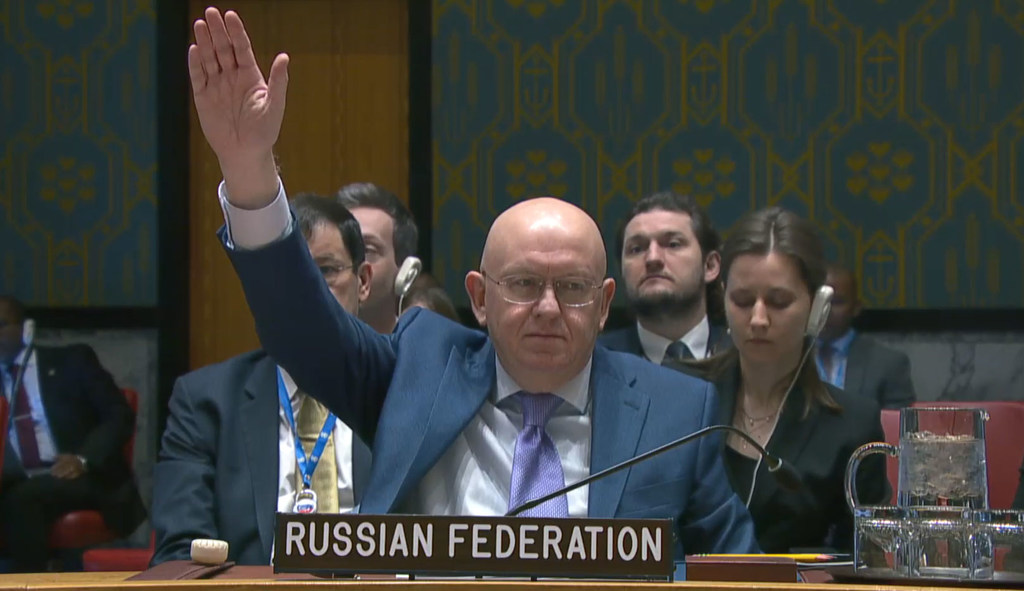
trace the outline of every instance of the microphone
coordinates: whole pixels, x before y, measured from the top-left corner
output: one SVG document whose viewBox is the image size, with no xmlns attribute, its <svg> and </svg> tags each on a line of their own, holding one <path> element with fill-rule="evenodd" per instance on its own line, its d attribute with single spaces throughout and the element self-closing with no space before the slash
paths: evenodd
<svg viewBox="0 0 1024 591">
<path fill-rule="evenodd" d="M 701 429 L 627 460 L 598 472 L 553 492 L 522 504 L 507 512 L 505 516 L 513 517 L 569 492 L 665 452 L 718 431 L 726 431 L 734 433 L 748 442 L 757 451 L 767 464 L 769 473 L 773 474 L 781 486 L 788 490 L 797 490 L 802 487 L 802 478 L 794 468 L 769 452 L 747 433 L 730 425 L 711 425 Z"/>
<path fill-rule="evenodd" d="M 10 396 L 10 406 L 13 412 L 15 398 L 23 381 L 29 360 L 32 353 L 35 330 L 35 322 L 31 319 L 25 319 L 23 323 L 23 334 L 22 339 L 25 351 L 24 360 L 21 364 L 16 375 L 15 374 Z"/>
</svg>

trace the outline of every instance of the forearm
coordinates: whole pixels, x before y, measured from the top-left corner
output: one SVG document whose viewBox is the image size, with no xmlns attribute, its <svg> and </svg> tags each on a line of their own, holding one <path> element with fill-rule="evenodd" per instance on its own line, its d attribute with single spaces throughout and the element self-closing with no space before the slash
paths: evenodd
<svg viewBox="0 0 1024 591">
<path fill-rule="evenodd" d="M 331 295 L 304 242 L 293 230 L 282 239 L 256 250 L 228 249 L 229 256 L 241 281 L 263 347 L 276 362 L 286 369 L 302 390 L 320 400 L 362 436 L 369 439 L 390 381 L 395 362 L 395 354 L 387 337 L 377 333 L 343 309 Z"/>
<path fill-rule="evenodd" d="M 272 150 L 255 154 L 235 154 L 228 158 L 220 158 L 219 163 L 231 204 L 238 208 L 248 210 L 256 210 L 267 206 L 276 198 L 280 185 L 277 167 Z"/>
</svg>

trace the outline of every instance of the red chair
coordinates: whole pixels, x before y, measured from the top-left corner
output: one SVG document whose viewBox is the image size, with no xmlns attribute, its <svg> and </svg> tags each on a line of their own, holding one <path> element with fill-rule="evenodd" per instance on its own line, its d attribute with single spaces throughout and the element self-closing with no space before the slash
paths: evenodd
<svg viewBox="0 0 1024 591">
<path fill-rule="evenodd" d="M 151 532 L 149 548 L 98 548 L 85 551 L 82 556 L 83 570 L 89 572 L 111 572 L 142 571 L 147 569 L 155 551 L 155 532 Z"/>
<path fill-rule="evenodd" d="M 49 545 L 50 549 L 55 551 L 70 550 L 77 550 L 116 540 L 119 536 L 106 525 L 100 512 L 95 510 L 82 510 L 67 513 L 59 517 L 50 530 Z M 138 393 L 130 389 L 122 389 L 123 393 L 134 414 L 138 415 Z M 133 466 L 135 433 L 125 444 L 123 453 L 128 466 Z"/>
<path fill-rule="evenodd" d="M 986 439 L 985 445 L 988 476 L 989 500 L 990 507 L 994 509 L 1010 509 L 1015 496 L 1020 477 L 1020 469 L 1024 455 L 1024 402 L 1010 401 L 964 401 L 944 402 L 916 402 L 913 407 L 935 407 L 982 408 L 988 412 L 989 419 L 985 427 Z"/>
<path fill-rule="evenodd" d="M 900 436 L 900 411 L 897 409 L 881 409 L 881 421 L 885 437 L 885 442 L 898 447 Z M 893 457 L 886 454 L 886 469 L 887 475 L 892 491 L 891 504 L 895 505 L 897 501 L 898 473 L 898 458 Z"/>
</svg>

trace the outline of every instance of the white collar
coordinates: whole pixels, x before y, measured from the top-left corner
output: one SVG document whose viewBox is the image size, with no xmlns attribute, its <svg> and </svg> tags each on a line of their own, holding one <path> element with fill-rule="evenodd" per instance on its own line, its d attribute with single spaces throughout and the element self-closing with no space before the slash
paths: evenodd
<svg viewBox="0 0 1024 591">
<path fill-rule="evenodd" d="M 591 356 L 583 370 L 561 387 L 551 393 L 570 403 L 580 414 L 586 412 L 589 395 L 589 387 L 593 357 Z M 495 354 L 496 371 L 496 399 L 492 402 L 496 405 L 514 394 L 523 390 L 507 372 Z"/>
<path fill-rule="evenodd" d="M 645 356 L 654 363 L 659 364 L 663 361 L 666 349 L 673 342 L 668 339 L 648 330 L 638 320 L 637 327 L 639 339 Z M 710 335 L 710 325 L 706 314 L 699 322 L 679 340 L 685 344 L 696 359 L 702 359 L 706 357 Z"/>
<path fill-rule="evenodd" d="M 293 408 L 293 413 L 297 415 L 301 406 L 301 402 L 303 398 L 300 394 L 297 385 L 292 378 L 284 368 L 278 366 L 277 368 L 280 373 Z"/>
</svg>

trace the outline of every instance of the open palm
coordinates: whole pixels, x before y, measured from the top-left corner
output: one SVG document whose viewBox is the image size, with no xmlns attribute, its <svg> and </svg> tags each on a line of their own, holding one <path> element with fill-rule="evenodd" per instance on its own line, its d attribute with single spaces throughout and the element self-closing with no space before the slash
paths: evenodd
<svg viewBox="0 0 1024 591">
<path fill-rule="evenodd" d="M 189 48 L 188 61 L 195 103 L 203 133 L 223 166 L 233 161 L 241 161 L 271 153 L 281 128 L 286 96 L 288 55 L 278 54 L 271 67 L 269 80 L 265 80 L 256 62 L 249 39 L 241 20 L 236 13 L 229 11 L 222 16 L 216 8 L 207 8 L 204 19 L 197 20 L 194 26 L 196 43 Z"/>
</svg>

